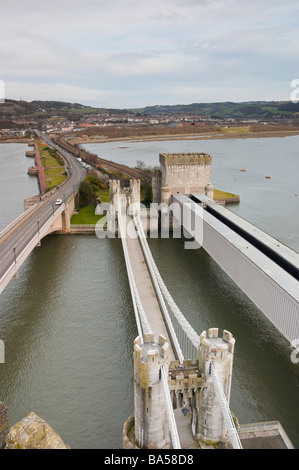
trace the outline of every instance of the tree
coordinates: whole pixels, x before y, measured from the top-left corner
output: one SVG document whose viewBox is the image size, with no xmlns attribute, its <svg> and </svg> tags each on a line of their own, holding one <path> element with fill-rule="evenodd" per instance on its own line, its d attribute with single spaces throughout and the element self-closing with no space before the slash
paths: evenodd
<svg viewBox="0 0 299 470">
<path fill-rule="evenodd" d="M 86 179 L 81 182 L 79 190 L 79 200 L 80 208 L 85 207 L 92 204 L 96 205 L 96 200 L 94 192 L 92 183 L 87 179 Z"/>
<path fill-rule="evenodd" d="M 136 163 L 136 168 L 140 170 L 144 170 L 146 167 L 145 162 L 140 160 L 137 160 Z"/>
</svg>

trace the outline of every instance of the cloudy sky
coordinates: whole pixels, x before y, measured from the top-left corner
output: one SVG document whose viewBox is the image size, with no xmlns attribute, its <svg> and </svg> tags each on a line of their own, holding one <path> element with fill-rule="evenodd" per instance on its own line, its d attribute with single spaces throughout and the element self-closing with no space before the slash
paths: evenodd
<svg viewBox="0 0 299 470">
<path fill-rule="evenodd" d="M 299 0 L 62 0 L 8 0 L 0 4 L 0 80 L 4 81 L 6 98 L 32 100 L 54 100 L 75 102 L 95 106 L 126 108 L 162 104 L 187 104 L 197 102 L 272 100 L 290 100 L 291 81 L 299 78 Z"/>
</svg>

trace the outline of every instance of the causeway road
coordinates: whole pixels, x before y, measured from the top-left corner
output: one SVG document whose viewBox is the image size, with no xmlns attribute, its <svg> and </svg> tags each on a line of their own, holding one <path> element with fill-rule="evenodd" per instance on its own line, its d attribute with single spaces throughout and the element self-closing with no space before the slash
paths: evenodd
<svg viewBox="0 0 299 470">
<path fill-rule="evenodd" d="M 43 133 L 39 133 L 40 138 L 51 147 L 56 148 L 66 161 L 66 167 L 68 175 L 67 179 L 58 188 L 43 196 L 39 202 L 34 207 L 29 209 L 5 229 L 0 234 L 0 282 L 20 254 L 41 229 L 50 219 L 55 217 L 55 213 L 62 205 L 55 205 L 56 199 L 61 199 L 63 204 L 70 196 L 76 192 L 81 182 L 86 177 L 86 171 L 80 164 L 73 155 L 58 146 L 54 143 Z"/>
</svg>

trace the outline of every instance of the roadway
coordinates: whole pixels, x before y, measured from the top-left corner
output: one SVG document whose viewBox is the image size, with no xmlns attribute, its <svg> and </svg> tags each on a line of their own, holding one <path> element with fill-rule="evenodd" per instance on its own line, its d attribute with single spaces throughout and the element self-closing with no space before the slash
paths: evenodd
<svg viewBox="0 0 299 470">
<path fill-rule="evenodd" d="M 150 328 L 150 332 L 154 334 L 155 341 L 158 341 L 160 334 L 168 341 L 170 347 L 168 353 L 170 361 L 174 361 L 176 358 L 173 348 L 172 342 L 168 332 L 162 312 L 157 294 L 140 244 L 139 238 L 135 231 L 133 236 L 131 236 L 132 225 L 133 219 L 127 215 L 124 218 L 126 228 L 125 232 L 126 238 L 126 242 L 128 253 L 128 257 L 133 276 L 138 293 L 139 299 Z"/>
<path fill-rule="evenodd" d="M 61 205 L 55 205 L 56 199 L 61 199 L 63 204 L 78 188 L 81 182 L 86 175 L 86 171 L 76 159 L 76 158 L 64 149 L 62 149 L 55 144 L 44 134 L 40 133 L 39 135 L 42 140 L 53 148 L 56 148 L 66 161 L 66 166 L 68 177 L 57 189 L 53 190 L 39 201 L 33 209 L 29 209 L 28 215 L 25 214 L 14 222 L 10 230 L 6 233 L 0 234 L 0 281 L 7 271 L 13 264 L 28 244 L 51 218 L 54 219 L 56 211 L 61 210 Z"/>
</svg>

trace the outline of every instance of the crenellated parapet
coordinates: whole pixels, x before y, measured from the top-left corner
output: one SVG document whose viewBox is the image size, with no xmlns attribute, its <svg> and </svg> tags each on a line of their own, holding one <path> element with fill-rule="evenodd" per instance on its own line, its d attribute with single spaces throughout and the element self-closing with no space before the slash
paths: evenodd
<svg viewBox="0 0 299 470">
<path fill-rule="evenodd" d="M 130 185 L 127 187 L 121 187 L 121 183 L 120 180 L 113 179 L 109 180 L 110 199 L 110 203 L 113 207 L 116 213 L 118 210 L 118 196 L 122 195 L 126 197 L 128 207 L 134 204 L 135 210 L 139 209 L 140 201 L 140 180 L 136 179 L 130 179 Z"/>
<path fill-rule="evenodd" d="M 140 336 L 134 342 L 134 414 L 135 432 L 134 444 L 139 448 L 168 448 L 170 441 L 165 396 L 161 379 L 161 367 L 164 366 L 167 372 L 168 380 L 168 386 L 173 410 L 190 423 L 190 430 L 194 439 L 200 441 L 202 445 L 208 445 L 217 444 L 227 438 L 227 430 L 211 373 L 211 362 L 215 367 L 226 399 L 229 404 L 235 339 L 229 331 L 224 330 L 220 337 L 218 328 L 211 328 L 200 335 L 200 342 L 198 360 L 185 359 L 181 364 L 178 359 L 170 362 L 168 356 L 169 344 L 162 335 L 156 343 L 153 333 L 145 335 L 143 341 Z"/>
<path fill-rule="evenodd" d="M 199 372 L 198 361 L 184 360 L 181 366 L 178 361 L 171 361 L 169 368 L 169 377 L 168 381 L 169 389 L 174 409 L 182 408 L 185 412 L 190 414 L 191 409 L 196 421 L 196 396 L 198 392 L 204 384 L 204 379 Z"/>
<path fill-rule="evenodd" d="M 199 153 L 160 153 L 159 158 L 160 164 L 167 165 L 211 165 L 212 161 L 212 156 L 203 152 Z"/>
</svg>

